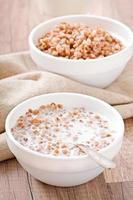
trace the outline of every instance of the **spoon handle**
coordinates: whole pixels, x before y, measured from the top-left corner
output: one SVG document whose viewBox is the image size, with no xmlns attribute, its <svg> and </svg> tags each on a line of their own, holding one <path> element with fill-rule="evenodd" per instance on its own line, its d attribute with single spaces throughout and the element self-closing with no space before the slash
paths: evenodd
<svg viewBox="0 0 133 200">
<path fill-rule="evenodd" d="M 78 145 L 79 148 L 87 154 L 95 161 L 101 166 L 104 168 L 115 168 L 116 166 L 116 165 L 113 161 L 106 158 L 106 157 L 99 153 L 95 151 L 90 149 L 88 146 L 82 145 Z"/>
</svg>

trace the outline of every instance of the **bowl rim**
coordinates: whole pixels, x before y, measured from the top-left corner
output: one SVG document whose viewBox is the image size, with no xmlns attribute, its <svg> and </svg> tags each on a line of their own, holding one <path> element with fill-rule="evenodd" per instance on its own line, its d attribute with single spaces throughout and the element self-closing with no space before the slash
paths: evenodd
<svg viewBox="0 0 133 200">
<path fill-rule="evenodd" d="M 26 152 L 35 156 L 38 156 L 44 158 L 58 160 L 79 160 L 84 159 L 89 155 L 77 156 L 64 157 L 62 156 L 56 156 L 49 154 L 43 154 L 30 149 L 24 146 L 17 141 L 13 136 L 9 127 L 9 122 L 11 119 L 13 115 L 18 108 L 23 106 L 23 105 L 29 101 L 29 102 L 35 99 L 37 99 L 48 96 L 59 95 L 65 95 L 70 96 L 68 95 L 73 95 L 77 97 L 86 98 L 93 100 L 98 103 L 102 104 L 113 111 L 113 114 L 116 115 L 120 124 L 121 129 L 119 132 L 118 138 L 117 136 L 112 143 L 106 147 L 100 150 L 99 149 L 99 153 L 103 154 L 104 153 L 110 149 L 117 143 L 118 143 L 122 136 L 123 139 L 124 131 L 124 123 L 122 118 L 118 111 L 110 105 L 104 101 L 99 99 L 98 98 L 87 95 L 82 94 L 78 93 L 64 92 L 59 92 L 57 93 L 53 93 L 45 94 L 37 96 L 35 96 L 24 101 L 20 103 L 11 110 L 8 115 L 6 119 L 5 125 L 6 133 L 6 139 L 8 138 L 10 141 L 20 149 L 25 152 Z"/>
<path fill-rule="evenodd" d="M 68 15 L 64 16 L 61 16 L 50 19 L 39 24 L 33 28 L 29 35 L 28 41 L 29 43 L 29 47 L 31 48 L 37 53 L 44 57 L 46 57 L 50 59 L 54 59 L 56 61 L 72 62 L 74 63 L 79 62 L 77 63 L 84 62 L 89 62 L 87 63 L 94 62 L 98 62 L 104 60 L 111 59 L 116 56 L 121 54 L 128 50 L 129 48 L 133 46 L 133 33 L 131 29 L 128 26 L 121 22 L 117 20 L 107 17 L 103 16 L 91 15 Z M 47 53 L 43 52 L 35 46 L 34 42 L 33 41 L 34 36 L 38 30 L 39 29 L 44 26 L 52 22 L 55 22 L 62 19 L 63 20 L 71 18 L 76 18 L 78 17 L 85 18 L 89 18 L 98 19 L 110 22 L 116 24 L 120 26 L 128 32 L 131 36 L 131 41 L 129 45 L 124 47 L 121 51 L 118 52 L 113 54 L 106 57 L 93 59 L 70 59 L 62 57 L 57 57 Z"/>
</svg>

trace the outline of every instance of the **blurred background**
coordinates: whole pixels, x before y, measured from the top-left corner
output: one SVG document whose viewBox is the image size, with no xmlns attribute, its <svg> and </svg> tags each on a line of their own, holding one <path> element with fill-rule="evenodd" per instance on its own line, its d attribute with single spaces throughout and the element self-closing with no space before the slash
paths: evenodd
<svg viewBox="0 0 133 200">
<path fill-rule="evenodd" d="M 29 33 L 33 27 L 43 21 L 58 15 L 74 13 L 80 13 L 89 14 L 87 13 L 106 16 L 114 18 L 119 20 L 125 23 L 132 28 L 133 14 L 132 10 L 133 10 L 133 0 L 0 0 L 0 54 L 4 54 L 6 53 L 19 51 L 23 51 L 28 49 L 28 37 Z"/>
</svg>

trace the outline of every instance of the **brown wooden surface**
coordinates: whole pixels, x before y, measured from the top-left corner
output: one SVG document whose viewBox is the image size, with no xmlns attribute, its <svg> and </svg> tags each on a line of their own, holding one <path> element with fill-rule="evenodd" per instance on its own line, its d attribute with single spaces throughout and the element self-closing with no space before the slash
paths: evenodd
<svg viewBox="0 0 133 200">
<path fill-rule="evenodd" d="M 22 168 L 15 159 L 10 160 L 0 163 L 0 200 L 89 200 L 133 200 L 133 119 L 129 119 L 125 121 L 126 130 L 125 137 L 121 152 L 119 154 L 116 159 L 117 166 L 116 169 L 110 170 L 106 170 L 104 174 L 102 174 L 92 181 L 86 184 L 77 187 L 69 188 L 59 188 L 50 186 L 42 183 L 36 180 L 28 174 Z M 26 50 L 28 49 L 28 45 L 27 41 L 29 32 L 35 25 L 48 18 L 43 11 L 42 0 L 0 0 L 0 53 L 3 54 L 17 51 Z M 128 25 L 133 28 L 133 0 L 90 0 L 90 7 L 87 9 L 93 14 L 98 14 L 108 16 L 122 21 Z"/>
</svg>

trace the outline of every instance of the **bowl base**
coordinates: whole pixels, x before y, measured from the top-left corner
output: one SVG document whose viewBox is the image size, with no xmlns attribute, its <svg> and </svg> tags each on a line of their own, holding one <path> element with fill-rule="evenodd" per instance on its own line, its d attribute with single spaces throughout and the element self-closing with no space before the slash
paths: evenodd
<svg viewBox="0 0 133 200">
<path fill-rule="evenodd" d="M 30 166 L 25 163 L 19 161 L 19 162 L 25 170 L 35 178 L 44 183 L 54 186 L 64 187 L 68 187 L 80 185 L 89 181 L 93 179 L 97 176 L 105 170 L 101 167 L 96 168 L 87 170 L 88 171 L 76 172 L 67 173 L 63 172 L 50 172 L 43 169 L 40 169 L 34 168 Z"/>
</svg>

